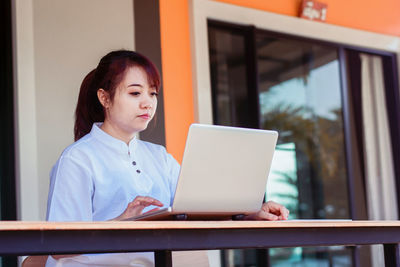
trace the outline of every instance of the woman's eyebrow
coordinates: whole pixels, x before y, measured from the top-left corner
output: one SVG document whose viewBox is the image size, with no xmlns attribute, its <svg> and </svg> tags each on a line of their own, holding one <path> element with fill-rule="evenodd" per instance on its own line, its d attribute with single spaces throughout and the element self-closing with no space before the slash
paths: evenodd
<svg viewBox="0 0 400 267">
<path fill-rule="evenodd" d="M 143 87 L 141 84 L 137 84 L 136 83 L 128 85 L 128 87 L 134 86 Z"/>
</svg>

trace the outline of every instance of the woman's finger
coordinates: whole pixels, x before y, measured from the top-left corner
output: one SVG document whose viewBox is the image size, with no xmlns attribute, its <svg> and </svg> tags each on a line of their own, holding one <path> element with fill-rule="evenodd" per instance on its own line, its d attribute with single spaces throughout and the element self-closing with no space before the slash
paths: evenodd
<svg viewBox="0 0 400 267">
<path fill-rule="evenodd" d="M 264 211 L 267 213 L 271 213 L 277 216 L 279 220 L 288 220 L 289 210 L 287 209 L 282 205 L 272 201 L 268 201 L 268 202 L 263 204 L 262 209 Z"/>
<path fill-rule="evenodd" d="M 267 203 L 264 203 L 263 208 L 265 210 L 267 210 L 276 214 L 276 213 L 283 214 L 288 214 L 288 210 L 282 205 L 272 201 L 268 201 Z"/>
<path fill-rule="evenodd" d="M 262 220 L 275 221 L 279 219 L 280 218 L 276 215 L 268 212 L 262 211 L 257 214 L 257 220 Z"/>
<path fill-rule="evenodd" d="M 161 207 L 163 206 L 163 203 L 162 203 L 158 200 L 154 198 L 146 196 L 137 196 L 131 203 L 136 206 L 137 205 L 143 206 L 146 207 L 152 205 L 158 206 Z"/>
<path fill-rule="evenodd" d="M 280 211 L 283 206 L 273 201 L 269 201 L 265 203 L 264 202 L 263 207 L 265 207 L 268 211 L 273 212 Z"/>
</svg>

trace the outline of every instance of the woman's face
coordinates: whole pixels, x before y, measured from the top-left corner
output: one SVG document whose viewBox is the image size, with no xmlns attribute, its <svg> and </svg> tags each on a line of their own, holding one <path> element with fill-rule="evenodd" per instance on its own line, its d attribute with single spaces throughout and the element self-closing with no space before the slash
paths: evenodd
<svg viewBox="0 0 400 267">
<path fill-rule="evenodd" d="M 132 136 L 137 133 L 146 129 L 154 115 L 157 107 L 157 92 L 155 87 L 149 84 L 146 72 L 141 67 L 131 67 L 126 71 L 125 76 L 121 82 L 117 87 L 112 101 L 109 100 L 106 104 L 102 103 L 105 108 L 105 118 L 104 125 L 111 126 L 113 130 L 123 135 L 127 135 Z"/>
</svg>

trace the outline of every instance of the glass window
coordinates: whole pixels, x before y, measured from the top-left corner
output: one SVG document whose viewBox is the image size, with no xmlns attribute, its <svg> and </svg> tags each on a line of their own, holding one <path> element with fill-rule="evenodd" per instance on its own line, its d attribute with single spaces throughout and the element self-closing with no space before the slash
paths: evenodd
<svg viewBox="0 0 400 267">
<path fill-rule="evenodd" d="M 260 128 L 277 130 L 280 134 L 275 156 L 267 189 L 267 195 L 269 199 L 274 199 L 290 207 L 292 218 L 313 219 L 337 219 L 350 218 L 346 168 L 340 80 L 338 56 L 336 49 L 294 40 L 275 39 L 259 34 L 257 38 L 257 51 L 259 83 Z"/>
<path fill-rule="evenodd" d="M 291 38 L 277 37 L 267 32 L 252 29 L 253 35 L 249 34 L 250 27 L 231 26 L 215 22 L 209 22 L 209 42 L 214 124 L 251 127 L 248 121 L 257 117 L 259 128 L 278 130 L 279 137 L 266 191 L 266 198 L 282 203 L 291 210 L 290 218 L 307 219 L 343 219 L 350 218 L 350 213 L 347 183 L 348 179 L 347 174 L 343 121 L 340 68 L 337 48 Z M 352 251 L 343 247 L 326 247 L 298 248 L 285 248 L 269 249 L 269 262 L 271 266 L 286 266 L 290 264 L 306 266 L 333 266 L 352 266 Z M 223 266 L 258 266 L 261 251 L 239 250 L 228 250 L 223 255 Z M 249 69 L 257 70 L 257 82 L 255 87 L 250 80 Z M 257 107 L 251 107 L 253 102 Z"/>
<path fill-rule="evenodd" d="M 213 87 L 213 104 L 216 109 L 214 109 L 214 120 L 218 120 L 218 124 L 225 125 L 229 125 L 246 126 L 250 115 L 249 110 L 247 83 L 247 70 L 245 48 L 245 37 L 243 33 L 234 29 L 230 30 L 222 30 L 218 28 L 210 28 L 209 32 L 210 46 L 210 64 L 212 76 L 211 76 Z"/>
</svg>

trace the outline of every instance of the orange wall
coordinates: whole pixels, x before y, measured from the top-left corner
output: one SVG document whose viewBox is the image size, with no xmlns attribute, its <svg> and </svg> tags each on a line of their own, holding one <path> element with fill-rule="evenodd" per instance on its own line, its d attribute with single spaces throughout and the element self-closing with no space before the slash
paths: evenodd
<svg viewBox="0 0 400 267">
<path fill-rule="evenodd" d="M 364 30 L 392 35 L 400 36 L 400 0 L 317 0 L 328 5 L 327 19 L 327 23 Z M 301 0 L 272 0 L 267 1 L 263 0 L 220 0 L 217 2 L 223 2 L 267 11 L 292 16 L 298 16 Z"/>
<path fill-rule="evenodd" d="M 174 155 L 177 160 L 181 161 L 188 127 L 194 120 L 191 63 L 189 23 L 188 0 L 160 0 L 160 13 L 162 60 L 165 109 L 166 142 L 168 151 Z M 400 0 L 319 0 L 322 2 L 328 4 L 327 23 L 385 34 L 400 36 Z M 297 16 L 301 0 L 218 0 L 218 1 L 290 16 Z"/>
<path fill-rule="evenodd" d="M 161 41 L 162 65 L 164 96 L 166 145 L 169 152 L 179 161 L 181 161 L 185 143 L 187 131 L 189 126 L 194 120 L 193 99 L 190 44 L 189 25 L 188 0 L 160 0 L 160 23 Z"/>
</svg>

